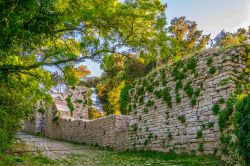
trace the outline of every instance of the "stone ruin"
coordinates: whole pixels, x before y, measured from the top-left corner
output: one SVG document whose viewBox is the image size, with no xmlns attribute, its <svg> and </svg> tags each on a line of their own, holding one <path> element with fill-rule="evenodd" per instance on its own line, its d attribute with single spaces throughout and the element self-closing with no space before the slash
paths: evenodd
<svg viewBox="0 0 250 166">
<path fill-rule="evenodd" d="M 220 50 L 207 50 L 183 61 L 185 68 L 179 68 L 176 63 L 171 66 L 166 66 L 151 73 L 146 77 L 138 80 L 134 88 L 130 91 L 131 105 L 130 103 L 131 115 L 112 115 L 92 120 L 88 120 L 88 106 L 76 101 L 79 100 L 85 101 L 87 92 L 84 88 L 78 88 L 70 90 L 64 94 L 52 94 L 55 104 L 55 108 L 48 106 L 45 117 L 44 135 L 51 138 L 90 144 L 97 144 L 102 147 L 110 147 L 116 150 L 148 150 L 168 152 L 173 151 L 180 153 L 213 154 L 220 154 L 221 150 L 221 144 L 220 140 L 221 132 L 219 126 L 219 117 L 213 111 L 214 105 L 228 99 L 233 92 L 237 89 L 237 83 L 238 79 L 244 72 L 246 68 L 246 60 L 245 58 L 247 54 L 246 47 L 239 46 Z M 67 96 L 70 96 L 75 109 L 72 119 L 66 100 Z M 59 118 L 57 122 L 53 122 L 53 110 L 59 111 Z M 35 132 L 34 127 L 26 123 L 24 130 L 30 132 Z M 178 71 L 174 72 L 178 75 L 173 75 L 173 69 L 177 66 Z M 182 86 L 177 89 L 178 81 L 182 81 Z M 159 90 L 164 92 L 164 97 L 158 95 Z M 180 80 L 181 73 L 186 73 L 186 76 Z M 186 64 L 193 64 L 195 58 L 195 68 Z M 225 104 L 221 103 L 221 107 L 225 109 Z M 189 94 L 192 89 L 192 95 Z"/>
<path fill-rule="evenodd" d="M 51 96 L 53 100 L 55 108 L 56 109 L 58 113 L 57 113 L 59 117 L 68 117 L 72 117 L 76 119 L 89 119 L 88 116 L 88 95 L 89 91 L 88 88 L 81 86 L 77 86 L 74 88 L 69 89 L 64 93 L 51 93 Z M 68 106 L 67 99 L 68 98 L 70 98 L 71 102 L 73 105 L 74 109 L 72 112 L 73 113 L 72 116 L 71 116 L 71 112 L 69 108 Z"/>
</svg>

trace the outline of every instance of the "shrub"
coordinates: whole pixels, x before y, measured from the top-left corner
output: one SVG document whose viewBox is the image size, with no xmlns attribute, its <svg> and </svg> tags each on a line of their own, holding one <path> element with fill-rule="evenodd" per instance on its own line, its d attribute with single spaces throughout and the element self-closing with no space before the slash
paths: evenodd
<svg viewBox="0 0 250 166">
<path fill-rule="evenodd" d="M 144 108 L 144 112 L 147 113 L 148 113 L 149 109 L 148 111 L 148 108 Z"/>
<path fill-rule="evenodd" d="M 45 113 L 45 109 L 41 107 L 40 108 L 39 107 L 37 111 L 43 114 Z"/>
<path fill-rule="evenodd" d="M 154 101 L 152 100 L 148 100 L 146 104 L 146 106 L 148 106 L 149 107 L 154 105 Z"/>
<path fill-rule="evenodd" d="M 180 103 L 181 101 L 181 97 L 179 93 L 177 93 L 176 96 L 176 103 Z"/>
<path fill-rule="evenodd" d="M 224 98 L 220 98 L 218 101 L 218 103 L 222 104 L 225 103 L 225 99 Z"/>
<path fill-rule="evenodd" d="M 54 122 L 58 122 L 59 118 L 58 114 L 57 116 L 56 116 L 51 120 Z"/>
<path fill-rule="evenodd" d="M 236 123 L 238 127 L 237 128 L 236 135 L 237 135 L 239 140 L 238 143 L 239 151 L 240 153 L 243 157 L 246 163 L 246 165 L 250 165 L 250 94 L 247 94 L 249 95 L 245 97 L 237 103 L 236 108 L 237 117 L 236 115 L 235 118 L 235 123 Z"/>
<path fill-rule="evenodd" d="M 155 88 L 156 87 L 159 87 L 160 83 L 159 85 L 159 80 L 156 80 L 154 83 Z"/>
<path fill-rule="evenodd" d="M 210 128 L 214 127 L 214 122 L 209 122 L 207 125 L 208 128 Z"/>
<path fill-rule="evenodd" d="M 150 92 L 151 94 L 153 91 L 153 85 L 149 85 L 146 87 L 146 91 Z"/>
<path fill-rule="evenodd" d="M 128 115 L 130 113 L 129 104 L 130 103 L 129 98 L 129 92 L 131 88 L 131 86 L 127 84 L 125 84 L 121 90 L 120 94 L 119 99 L 120 110 L 122 114 Z"/>
<path fill-rule="evenodd" d="M 212 108 L 213 113 L 216 115 L 218 114 L 220 110 L 220 106 L 218 104 L 214 104 Z"/>
<path fill-rule="evenodd" d="M 176 82 L 175 88 L 175 92 L 178 93 L 179 92 L 179 88 L 180 89 L 183 87 L 182 82 L 182 81 L 180 80 Z"/>
<path fill-rule="evenodd" d="M 135 132 L 138 130 L 138 127 L 136 123 L 132 125 L 132 129 L 134 133 Z"/>
<path fill-rule="evenodd" d="M 192 70 L 194 74 L 196 68 L 197 62 L 196 58 L 193 56 L 192 57 L 188 59 L 187 63 L 186 67 L 187 65 L 187 69 Z"/>
<path fill-rule="evenodd" d="M 186 121 L 185 115 L 180 115 L 176 118 L 182 123 L 185 123 Z"/>
<path fill-rule="evenodd" d="M 190 99 L 193 95 L 194 91 L 191 85 L 191 82 L 189 82 L 185 85 L 184 90 Z"/>
<path fill-rule="evenodd" d="M 219 121 L 218 121 L 220 129 L 221 129 L 222 132 L 223 130 L 226 126 L 227 121 L 229 118 L 229 111 L 226 109 L 222 110 L 221 109 L 219 116 Z"/>
<path fill-rule="evenodd" d="M 207 64 L 208 66 L 212 65 L 213 61 L 213 58 L 211 56 L 209 59 L 208 57 Z"/>
<path fill-rule="evenodd" d="M 140 105 L 144 104 L 144 97 L 142 96 L 140 96 L 139 100 L 139 104 L 142 104 Z"/>
<path fill-rule="evenodd" d="M 138 96 L 143 95 L 144 95 L 144 87 L 139 87 L 139 89 L 137 89 L 137 94 Z"/>
<path fill-rule="evenodd" d="M 163 91 L 159 90 L 154 92 L 155 95 L 159 100 L 162 96 L 162 92 Z"/>
<path fill-rule="evenodd" d="M 199 88 L 195 90 L 194 93 L 195 97 L 198 97 L 200 94 L 201 89 Z"/>
<path fill-rule="evenodd" d="M 172 98 L 169 92 L 169 90 L 166 86 L 166 88 L 164 88 L 162 92 L 163 98 L 163 99 L 167 104 L 169 108 L 172 108 Z"/>
<path fill-rule="evenodd" d="M 168 136 L 169 141 L 170 140 L 173 140 L 173 136 L 169 131 Z"/>
<path fill-rule="evenodd" d="M 197 138 L 202 138 L 203 136 L 202 130 L 198 130 L 197 134 Z"/>
<path fill-rule="evenodd" d="M 191 106 L 194 107 L 195 106 L 197 102 L 196 98 L 193 97 L 191 100 Z"/>
<path fill-rule="evenodd" d="M 211 74 L 215 74 L 216 70 L 217 70 L 216 67 L 212 66 L 214 67 L 210 67 L 208 73 Z"/>
</svg>

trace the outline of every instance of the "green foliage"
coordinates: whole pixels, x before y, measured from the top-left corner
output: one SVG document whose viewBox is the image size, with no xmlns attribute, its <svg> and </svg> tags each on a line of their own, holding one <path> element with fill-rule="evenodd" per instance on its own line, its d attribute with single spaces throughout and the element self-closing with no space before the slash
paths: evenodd
<svg viewBox="0 0 250 166">
<path fill-rule="evenodd" d="M 191 100 L 191 106 L 194 107 L 195 106 L 197 102 L 196 98 L 192 97 Z"/>
<path fill-rule="evenodd" d="M 218 121 L 221 131 L 226 127 L 226 124 L 230 114 L 229 115 L 229 111 L 226 109 L 222 110 L 221 110 L 219 114 L 219 123 Z"/>
<path fill-rule="evenodd" d="M 209 122 L 207 125 L 208 128 L 210 128 L 214 127 L 214 122 Z"/>
<path fill-rule="evenodd" d="M 203 152 L 204 151 L 204 147 L 203 143 L 199 143 L 198 147 L 198 151 Z"/>
<path fill-rule="evenodd" d="M 156 103 L 152 100 L 148 100 L 146 104 L 147 108 L 148 107 L 152 106 Z"/>
<path fill-rule="evenodd" d="M 52 122 L 58 122 L 59 118 L 59 116 L 55 116 L 52 120 Z"/>
<path fill-rule="evenodd" d="M 194 91 L 194 90 L 191 85 L 191 82 L 189 82 L 185 85 L 184 90 L 190 99 L 193 95 Z"/>
<path fill-rule="evenodd" d="M 144 87 L 139 87 L 141 88 L 137 89 L 137 94 L 138 96 L 143 95 L 144 95 Z"/>
<path fill-rule="evenodd" d="M 220 138 L 220 142 L 223 144 L 229 145 L 231 138 L 231 137 L 232 136 L 228 135 L 221 134 Z"/>
<path fill-rule="evenodd" d="M 181 103 L 181 97 L 179 93 L 177 93 L 176 96 L 176 103 Z"/>
<path fill-rule="evenodd" d="M 196 69 L 197 61 L 195 57 L 193 56 L 190 58 L 189 58 L 186 65 L 187 69 L 192 70 L 193 73 L 195 73 Z"/>
<path fill-rule="evenodd" d="M 160 83 L 159 84 L 159 80 L 157 80 L 152 84 L 156 87 L 159 87 Z"/>
<path fill-rule="evenodd" d="M 159 90 L 154 92 L 155 95 L 159 100 L 162 96 L 162 92 L 163 91 Z"/>
<path fill-rule="evenodd" d="M 144 112 L 147 113 L 148 113 L 149 109 L 148 111 L 148 108 L 144 108 Z"/>
<path fill-rule="evenodd" d="M 129 108 L 130 99 L 129 92 L 131 88 L 131 86 L 127 84 L 125 84 L 121 90 L 119 102 L 120 104 L 119 103 L 120 107 L 120 110 L 122 114 L 127 115 L 130 113 Z"/>
<path fill-rule="evenodd" d="M 71 115 L 72 116 L 73 116 L 74 106 L 72 103 L 71 98 L 71 96 L 68 96 L 66 99 L 67 105 L 70 111 Z"/>
<path fill-rule="evenodd" d="M 184 57 L 190 53 L 204 49 L 210 38 L 210 35 L 203 35 L 201 31 L 197 29 L 197 25 L 196 23 L 186 19 L 185 17 L 181 17 L 177 18 L 174 18 L 171 22 L 169 29 L 171 35 L 175 36 L 171 42 L 171 46 L 170 51 L 175 57 L 172 58 L 180 58 Z"/>
<path fill-rule="evenodd" d="M 153 91 L 153 85 L 149 85 L 146 87 L 146 91 L 150 92 L 151 94 Z"/>
<path fill-rule="evenodd" d="M 208 73 L 211 74 L 215 74 L 217 69 L 215 68 L 217 67 L 212 66 L 211 68 L 210 66 Z"/>
<path fill-rule="evenodd" d="M 169 92 L 169 87 L 168 89 L 167 87 L 163 89 L 162 94 L 163 95 L 163 99 L 167 104 L 169 108 L 172 108 L 172 98 Z"/>
<path fill-rule="evenodd" d="M 45 109 L 41 107 L 40 108 L 39 107 L 37 111 L 43 114 L 45 113 Z"/>
<path fill-rule="evenodd" d="M 153 133 L 150 133 L 148 136 L 148 140 L 151 140 L 153 137 Z"/>
<path fill-rule="evenodd" d="M 202 138 L 203 136 L 202 130 L 198 130 L 197 134 L 197 138 Z"/>
<path fill-rule="evenodd" d="M 211 57 L 209 57 L 207 61 L 207 65 L 210 66 L 211 66 L 213 62 L 213 58 Z"/>
<path fill-rule="evenodd" d="M 250 94 L 249 94 L 241 100 L 237 102 L 236 107 L 237 116 L 235 116 L 235 122 L 237 126 L 237 128 L 236 135 L 237 135 L 239 140 L 238 145 L 240 154 L 243 156 L 246 163 L 248 166 L 250 163 Z"/>
<path fill-rule="evenodd" d="M 176 82 L 175 88 L 175 92 L 178 93 L 179 91 L 183 86 L 182 81 L 180 80 Z"/>
<path fill-rule="evenodd" d="M 176 118 L 182 123 L 185 123 L 186 122 L 186 118 L 185 115 L 180 115 Z"/>
<path fill-rule="evenodd" d="M 195 90 L 194 93 L 195 97 L 198 97 L 200 94 L 201 89 L 199 88 Z"/>
<path fill-rule="evenodd" d="M 144 96 L 140 96 L 139 99 L 139 103 L 140 105 L 144 104 Z"/>
<path fill-rule="evenodd" d="M 133 132 L 139 131 L 138 130 L 138 126 L 135 122 L 132 126 L 132 128 Z"/>
<path fill-rule="evenodd" d="M 180 70 L 183 69 L 184 65 L 184 61 L 182 60 L 180 60 L 176 62 L 173 67 L 171 72 L 172 78 L 173 76 L 175 81 L 179 80 L 183 80 L 186 76 L 183 71 Z"/>
<path fill-rule="evenodd" d="M 173 136 L 169 131 L 168 136 L 168 140 L 173 140 Z"/>
<path fill-rule="evenodd" d="M 219 104 L 221 104 L 225 103 L 225 99 L 224 98 L 220 98 L 218 101 Z"/>
<path fill-rule="evenodd" d="M 219 104 L 214 104 L 212 108 L 213 113 L 216 115 L 220 112 L 220 108 Z"/>
</svg>

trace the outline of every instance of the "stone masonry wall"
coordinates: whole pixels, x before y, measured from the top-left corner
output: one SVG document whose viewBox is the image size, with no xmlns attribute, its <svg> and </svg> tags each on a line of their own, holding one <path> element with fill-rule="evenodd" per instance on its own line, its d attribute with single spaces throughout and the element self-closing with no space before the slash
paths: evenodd
<svg viewBox="0 0 250 166">
<path fill-rule="evenodd" d="M 168 67 L 164 67 L 152 72 L 145 78 L 138 80 L 134 89 L 130 90 L 130 97 L 132 101 L 131 107 L 132 111 L 131 126 L 132 133 L 130 136 L 130 141 L 131 149 L 151 150 L 168 152 L 173 150 L 176 152 L 190 152 L 211 154 L 220 150 L 220 144 L 219 142 L 220 132 L 218 124 L 218 117 L 212 107 L 217 103 L 224 107 L 223 101 L 227 99 L 236 88 L 235 80 L 243 71 L 245 67 L 245 61 L 241 58 L 245 53 L 245 47 L 239 47 L 237 48 L 230 48 L 220 51 L 215 51 L 209 50 L 200 54 L 188 58 L 182 62 L 178 62 Z"/>
<path fill-rule="evenodd" d="M 128 138 L 129 126 L 130 117 L 123 115 L 112 115 L 94 120 L 75 119 L 71 118 L 63 117 L 58 119 L 58 121 L 52 121 L 53 117 L 52 112 L 48 111 L 45 116 L 46 116 L 45 125 L 45 136 L 50 138 L 82 143 L 90 144 L 94 145 L 98 145 L 102 147 L 108 147 L 113 148 L 117 150 L 126 150 L 129 146 Z"/>
<path fill-rule="evenodd" d="M 43 130 L 44 125 L 43 122 L 44 119 L 42 118 L 44 118 L 42 113 L 38 112 L 35 112 L 34 116 L 29 119 L 25 121 L 24 122 L 22 126 L 22 130 L 26 132 L 33 133 L 41 133 Z"/>
<path fill-rule="evenodd" d="M 210 154 L 220 152 L 220 129 L 218 123 L 218 116 L 216 112 L 216 105 L 223 109 L 225 106 L 225 102 L 238 87 L 237 82 L 238 77 L 243 73 L 246 68 L 244 58 L 246 54 L 245 47 L 234 47 L 218 51 L 210 50 L 188 57 L 183 61 L 179 61 L 169 66 L 163 67 L 152 72 L 148 76 L 137 81 L 135 87 L 130 91 L 131 111 L 131 116 L 113 115 L 93 120 L 76 119 L 72 118 L 62 117 L 56 120 L 54 119 L 56 111 L 54 107 L 48 108 L 45 114 L 44 129 L 45 136 L 56 139 L 91 144 L 97 144 L 103 147 L 111 147 L 117 150 L 126 150 L 131 149 L 169 152 L 169 151 L 194 153 L 199 154 L 203 153 Z M 25 129 L 32 130 L 32 126 Z"/>
</svg>

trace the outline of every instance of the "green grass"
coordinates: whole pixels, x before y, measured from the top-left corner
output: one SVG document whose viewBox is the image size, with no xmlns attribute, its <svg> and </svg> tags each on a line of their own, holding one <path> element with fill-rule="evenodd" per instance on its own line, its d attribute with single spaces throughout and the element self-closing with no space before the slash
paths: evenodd
<svg viewBox="0 0 250 166">
<path fill-rule="evenodd" d="M 215 157 L 210 156 L 206 156 L 182 155 L 178 155 L 174 153 L 149 152 L 121 152 L 103 151 L 101 152 L 81 154 L 70 154 L 64 159 L 60 161 L 59 160 L 57 164 L 62 163 L 66 165 L 78 165 L 83 164 L 88 165 L 88 164 L 104 166 L 144 166 L 148 165 L 153 166 L 167 166 L 171 165 L 192 166 L 212 166 L 221 165 L 220 160 Z"/>
<path fill-rule="evenodd" d="M 22 142 L 17 142 L 19 143 L 14 143 L 7 152 L 3 153 L 0 153 L 0 166 L 19 165 L 53 165 L 54 163 L 53 161 L 46 157 L 41 155 L 39 152 L 32 153 L 28 153 L 26 150 L 26 144 L 25 144 Z"/>
</svg>

